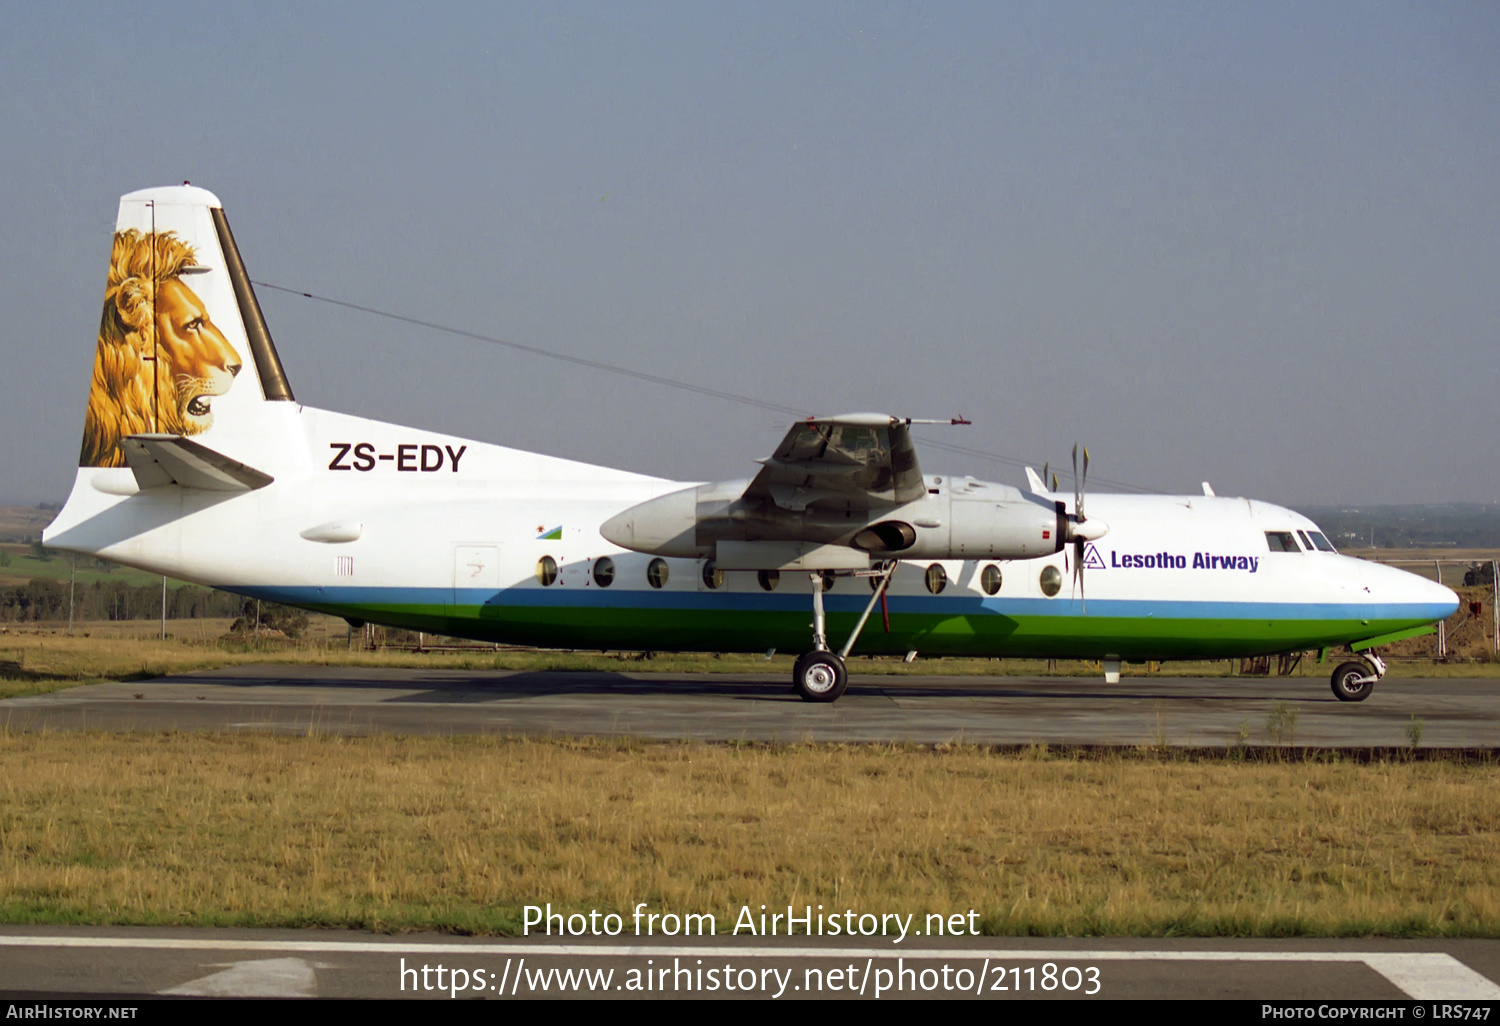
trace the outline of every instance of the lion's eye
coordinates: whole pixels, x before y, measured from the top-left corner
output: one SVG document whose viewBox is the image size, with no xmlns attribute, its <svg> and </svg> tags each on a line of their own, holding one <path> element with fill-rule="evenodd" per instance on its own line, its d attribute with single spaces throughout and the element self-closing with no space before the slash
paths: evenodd
<svg viewBox="0 0 1500 1026">
<path fill-rule="evenodd" d="M 204 318 L 200 316 L 193 319 L 186 324 L 185 327 L 190 330 L 197 331 L 202 329 L 204 325 Z"/>
</svg>

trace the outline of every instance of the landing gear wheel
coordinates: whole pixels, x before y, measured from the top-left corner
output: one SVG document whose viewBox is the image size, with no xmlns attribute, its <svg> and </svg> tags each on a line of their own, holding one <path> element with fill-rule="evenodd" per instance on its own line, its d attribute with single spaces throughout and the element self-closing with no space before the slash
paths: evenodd
<svg viewBox="0 0 1500 1026">
<path fill-rule="evenodd" d="M 796 691 L 804 701 L 828 703 L 834 701 L 843 694 L 847 686 L 847 673 L 843 660 L 834 653 L 820 650 L 807 653 L 799 658 L 794 666 L 793 681 Z"/>
<path fill-rule="evenodd" d="M 1372 691 L 1375 681 L 1372 679 L 1375 675 L 1371 667 L 1362 662 L 1347 662 L 1339 666 L 1333 673 L 1331 679 L 1332 692 L 1342 702 L 1360 702 L 1367 698 Z"/>
</svg>

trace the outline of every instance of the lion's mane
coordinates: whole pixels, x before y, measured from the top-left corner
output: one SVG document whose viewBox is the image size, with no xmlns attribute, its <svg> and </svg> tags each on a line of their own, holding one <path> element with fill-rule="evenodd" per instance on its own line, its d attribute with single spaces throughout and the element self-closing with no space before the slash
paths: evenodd
<svg viewBox="0 0 1500 1026">
<path fill-rule="evenodd" d="M 197 263 L 194 248 L 171 232 L 151 234 L 132 229 L 115 234 L 104 300 L 80 459 L 80 466 L 114 467 L 126 463 L 119 443 L 123 437 L 156 429 L 173 430 L 169 424 L 152 424 L 153 388 L 158 379 L 171 382 L 171 367 L 153 366 L 148 358 L 154 332 L 153 307 L 157 285 L 179 275 L 184 266 Z M 162 404 L 162 415 L 175 419 L 170 402 Z M 154 355 L 165 361 L 164 349 Z"/>
</svg>

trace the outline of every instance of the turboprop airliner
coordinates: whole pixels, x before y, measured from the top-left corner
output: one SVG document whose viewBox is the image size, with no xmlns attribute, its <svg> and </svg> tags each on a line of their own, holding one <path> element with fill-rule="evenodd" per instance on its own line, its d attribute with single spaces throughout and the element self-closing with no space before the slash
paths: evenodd
<svg viewBox="0 0 1500 1026">
<path fill-rule="evenodd" d="M 845 691 L 850 654 L 1077 658 L 1100 661 L 1107 681 L 1118 681 L 1121 661 L 1229 658 L 1344 647 L 1354 654 L 1331 674 L 1332 691 L 1343 701 L 1363 701 L 1385 670 L 1376 647 L 1424 632 L 1458 607 L 1454 592 L 1412 574 L 1338 554 L 1313 522 L 1285 508 L 1248 499 L 1200 495 L 1085 495 L 1087 467 L 1070 496 L 1029 470 L 1027 488 L 922 471 L 909 420 L 873 412 L 800 419 L 750 477 L 711 483 L 672 481 L 315 409 L 296 402 L 218 198 L 188 185 L 131 193 L 121 199 L 106 286 L 79 468 L 68 502 L 43 535 L 48 545 L 227 590 L 365 622 L 487 641 L 573 649 L 799 652 L 792 683 L 806 701 L 831 702 Z"/>
</svg>

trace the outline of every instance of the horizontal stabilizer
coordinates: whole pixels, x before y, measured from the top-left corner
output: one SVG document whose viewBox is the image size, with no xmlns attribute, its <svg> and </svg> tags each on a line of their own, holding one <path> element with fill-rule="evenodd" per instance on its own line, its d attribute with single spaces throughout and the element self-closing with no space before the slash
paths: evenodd
<svg viewBox="0 0 1500 1026">
<path fill-rule="evenodd" d="M 173 484 L 188 488 L 227 492 L 256 490 L 270 484 L 274 479 L 269 475 L 231 459 L 205 446 L 181 436 L 165 434 L 143 434 L 124 437 L 120 446 L 141 490 Z"/>
</svg>

